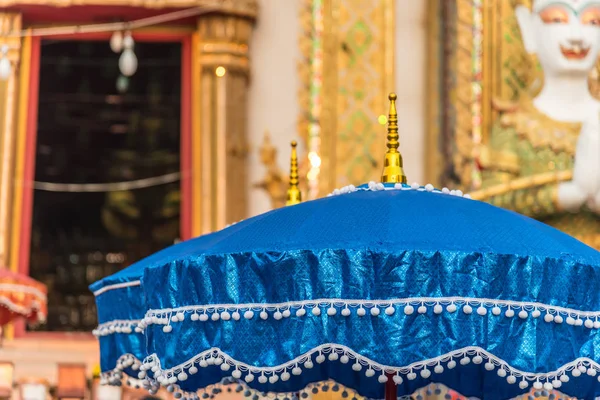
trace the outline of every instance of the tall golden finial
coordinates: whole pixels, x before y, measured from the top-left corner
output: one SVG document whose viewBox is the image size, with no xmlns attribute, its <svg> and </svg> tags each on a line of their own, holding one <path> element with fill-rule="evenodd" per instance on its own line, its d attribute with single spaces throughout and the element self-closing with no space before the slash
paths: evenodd
<svg viewBox="0 0 600 400">
<path fill-rule="evenodd" d="M 291 153 L 290 172 L 290 176 L 289 187 L 287 193 L 287 200 L 286 205 L 293 205 L 301 203 L 301 192 L 298 186 L 299 182 L 298 161 L 296 148 L 297 144 L 297 141 L 292 141 L 291 144 L 292 149 Z"/>
<path fill-rule="evenodd" d="M 398 120 L 395 102 L 397 98 L 396 93 L 390 93 L 388 98 L 390 102 L 388 124 L 387 145 L 388 149 L 385 155 L 383 172 L 381 179 L 383 183 L 407 183 L 407 179 L 404 173 L 402 156 L 398 150 L 399 145 Z"/>
</svg>

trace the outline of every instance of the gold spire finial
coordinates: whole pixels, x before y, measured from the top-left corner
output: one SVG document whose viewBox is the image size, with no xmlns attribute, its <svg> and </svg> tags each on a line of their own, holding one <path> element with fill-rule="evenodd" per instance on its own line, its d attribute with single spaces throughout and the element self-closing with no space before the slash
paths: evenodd
<svg viewBox="0 0 600 400">
<path fill-rule="evenodd" d="M 293 205 L 301 203 L 301 192 L 298 187 L 299 183 L 298 161 L 296 148 L 297 144 L 297 141 L 292 141 L 291 144 L 292 149 L 291 154 L 290 170 L 290 174 L 289 187 L 287 193 L 287 200 L 286 205 Z"/>
<path fill-rule="evenodd" d="M 395 102 L 397 98 L 396 93 L 390 93 L 388 98 L 390 102 L 388 124 L 387 145 L 388 149 L 385 155 L 383 172 L 381 179 L 383 183 L 407 183 L 407 179 L 404 173 L 402 156 L 398 150 L 399 145 L 398 120 Z"/>
</svg>

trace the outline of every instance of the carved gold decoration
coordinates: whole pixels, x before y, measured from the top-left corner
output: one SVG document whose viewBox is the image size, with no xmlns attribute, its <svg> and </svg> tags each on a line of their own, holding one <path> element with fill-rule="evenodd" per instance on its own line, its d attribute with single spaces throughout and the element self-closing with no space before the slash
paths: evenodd
<svg viewBox="0 0 600 400">
<path fill-rule="evenodd" d="M 385 97 L 394 86 L 394 0 L 374 0 L 367 2 L 360 0 L 323 0 L 324 13 L 322 43 L 323 62 L 322 85 L 322 107 L 319 123 L 321 133 L 320 140 L 320 167 L 319 194 L 328 193 L 336 187 L 347 184 L 368 181 L 379 174 L 382 167 L 382 149 L 380 144 L 385 140 L 385 131 L 377 121 L 381 111 L 386 106 Z M 301 6 L 300 22 L 302 29 L 300 40 L 300 49 L 307 66 L 311 65 L 311 30 L 310 26 L 312 3 L 307 0 Z M 301 66 L 299 70 L 301 85 L 299 100 L 301 111 L 299 126 L 301 137 L 305 139 L 308 131 L 305 116 L 309 114 L 309 100 L 310 74 L 307 67 Z"/>
<path fill-rule="evenodd" d="M 197 177 L 193 180 L 196 188 L 192 208 L 198 212 L 200 222 L 192 225 L 192 234 L 197 235 L 213 231 L 245 218 L 247 213 L 247 193 L 246 195 L 248 145 L 246 119 L 239 116 L 245 113 L 247 101 L 247 89 L 249 74 L 248 44 L 253 27 L 254 20 L 239 15 L 209 14 L 198 18 L 197 39 L 193 51 L 197 52 L 195 59 L 198 66 L 194 72 L 200 75 L 197 82 L 199 95 L 193 95 L 194 110 L 196 121 L 193 125 L 193 134 L 192 145 L 200 150 L 194 167 Z"/>
<path fill-rule="evenodd" d="M 254 185 L 254 187 L 259 188 L 267 192 L 270 198 L 272 208 L 279 208 L 285 205 L 286 199 L 286 191 L 288 183 L 277 163 L 277 150 L 273 145 L 269 133 L 265 132 L 263 143 L 260 149 L 260 158 L 262 165 L 266 167 L 266 174 L 262 180 Z"/>
<path fill-rule="evenodd" d="M 296 146 L 297 148 L 297 142 L 292 140 L 291 145 L 290 170 L 289 183 L 289 187 L 287 191 L 287 199 L 286 204 L 287 206 L 299 204 L 302 200 L 301 192 L 298 185 L 299 183 L 299 179 L 298 160 Z"/>
<path fill-rule="evenodd" d="M 8 79 L 0 82 L 0 149 L 1 153 L 0 176 L 0 269 L 9 265 L 11 244 L 11 223 L 13 219 L 11 211 L 14 182 L 15 145 L 17 138 L 17 117 L 18 103 L 21 42 L 19 38 L 4 38 L 11 32 L 21 30 L 21 15 L 13 13 L 0 13 L 0 45 L 9 45 L 9 56 L 12 66 L 12 72 Z"/>
<path fill-rule="evenodd" d="M 384 164 L 381 182 L 386 183 L 407 183 L 407 178 L 404 172 L 402 155 L 398 149 L 400 145 L 399 141 L 398 126 L 398 119 L 395 102 L 397 98 L 396 93 L 390 93 L 389 98 L 390 103 L 389 110 L 388 124 L 387 147 L 388 149 L 385 155 Z"/>
<path fill-rule="evenodd" d="M 122 6 L 152 8 L 152 9 L 169 8 L 209 7 L 226 14 L 245 16 L 253 19 L 257 17 L 258 11 L 258 4 L 257 0 L 160 0 L 0 0 L 0 7 L 9 7 L 25 5 L 34 5 L 58 7 L 81 6 Z"/>
</svg>

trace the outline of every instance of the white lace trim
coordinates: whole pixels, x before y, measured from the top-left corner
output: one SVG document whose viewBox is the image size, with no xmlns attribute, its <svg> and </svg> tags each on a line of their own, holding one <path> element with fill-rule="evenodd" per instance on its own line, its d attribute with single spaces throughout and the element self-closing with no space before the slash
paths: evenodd
<svg viewBox="0 0 600 400">
<path fill-rule="evenodd" d="M 522 371 L 511 366 L 505 361 L 479 347 L 468 347 L 450 352 L 443 355 L 400 367 L 384 365 L 365 357 L 345 346 L 337 344 L 323 344 L 286 363 L 272 367 L 256 367 L 236 360 L 217 348 L 212 348 L 173 368 L 163 369 L 157 355 L 154 354 L 146 358 L 140 367 L 139 378 L 144 379 L 149 369 L 158 383 L 165 386 L 187 380 L 188 376 L 198 373 L 199 369 L 214 365 L 219 366 L 222 371 L 231 371 L 231 376 L 236 379 L 243 379 L 249 383 L 257 377 L 259 383 L 263 384 L 289 380 L 292 375 L 301 375 L 304 369 L 312 369 L 315 363 L 320 364 L 326 361 L 352 364 L 352 369 L 357 372 L 363 371 L 367 377 L 376 377 L 380 383 L 386 383 L 390 374 L 395 384 L 401 385 L 405 379 L 412 380 L 416 379 L 418 374 L 424 379 L 428 379 L 432 374 L 442 374 L 446 368 L 451 370 L 457 366 L 457 360 L 462 365 L 483 363 L 486 370 L 491 371 L 495 370 L 500 377 L 506 378 L 508 384 L 518 384 L 521 389 L 526 389 L 532 382 L 535 389 L 550 389 L 558 388 L 572 377 L 576 378 L 582 375 L 597 376 L 600 371 L 600 364 L 588 358 L 579 358 L 553 371 L 545 373 L 533 373 Z"/>
<path fill-rule="evenodd" d="M 338 314 L 349 316 L 353 313 L 361 317 L 368 315 L 375 317 L 383 316 L 393 317 L 398 311 L 407 315 L 432 313 L 438 315 L 444 312 L 453 313 L 459 310 L 466 314 L 476 313 L 480 316 L 486 316 L 490 311 L 493 316 L 518 317 L 522 319 L 543 317 L 544 322 L 561 324 L 565 322 L 573 326 L 583 326 L 589 329 L 600 329 L 600 311 L 584 311 L 534 302 L 526 302 L 481 298 L 457 297 L 419 297 L 413 298 L 378 300 L 322 299 L 267 304 L 263 303 L 196 305 L 155 310 L 149 310 L 143 320 L 117 320 L 104 323 L 94 331 L 97 336 L 103 336 L 115 333 L 141 332 L 148 326 L 153 324 L 162 325 L 165 333 L 173 331 L 171 324 L 184 321 L 188 316 L 191 321 L 237 321 L 243 318 L 248 319 L 267 320 L 272 318 L 278 320 L 289 318 L 293 311 L 296 317 L 305 317 L 309 311 L 314 316 L 326 315 L 332 317 Z"/>
<path fill-rule="evenodd" d="M 6 308 L 13 313 L 25 316 L 29 316 L 35 314 L 37 317 L 38 322 L 43 323 L 46 319 L 46 315 L 41 312 L 41 306 L 39 302 L 33 301 L 30 307 L 25 307 L 17 304 L 12 301 L 8 297 L 0 296 L 0 305 Z"/>
<path fill-rule="evenodd" d="M 94 296 L 98 296 L 108 291 L 113 290 L 126 288 L 131 287 L 138 286 L 142 285 L 140 280 L 135 280 L 137 281 L 126 282 L 109 285 L 108 285 L 93 292 Z"/>
<path fill-rule="evenodd" d="M 429 184 L 422 186 L 418 183 L 414 183 L 411 185 L 405 185 L 397 182 L 393 187 L 390 186 L 386 187 L 385 184 L 372 181 L 368 183 L 367 187 L 356 187 L 353 185 L 349 185 L 335 190 L 327 196 L 334 196 L 361 191 L 372 191 L 395 190 L 408 190 L 425 191 L 435 193 L 447 194 L 453 196 L 462 197 L 470 199 L 472 197 L 467 194 L 463 194 L 462 190 L 451 190 L 445 187 L 441 190 L 437 189 L 431 184 Z"/>
<path fill-rule="evenodd" d="M 33 287 L 21 284 L 5 283 L 0 283 L 0 291 L 4 291 L 16 293 L 26 293 L 31 294 L 45 301 L 47 300 L 46 294 L 38 289 Z"/>
</svg>

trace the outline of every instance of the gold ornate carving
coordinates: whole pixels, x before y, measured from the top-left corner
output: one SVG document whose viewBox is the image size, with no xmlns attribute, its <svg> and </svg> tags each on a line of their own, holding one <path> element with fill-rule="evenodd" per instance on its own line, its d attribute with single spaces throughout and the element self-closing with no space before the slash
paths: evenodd
<svg viewBox="0 0 600 400">
<path fill-rule="evenodd" d="M 287 191 L 287 195 L 286 206 L 295 205 L 301 203 L 302 199 L 302 195 L 299 186 L 299 173 L 297 151 L 296 149 L 297 145 L 297 141 L 292 141 L 291 144 L 290 171 L 289 180 L 289 186 Z"/>
<path fill-rule="evenodd" d="M 277 150 L 273 145 L 269 133 L 265 132 L 263 143 L 260 149 L 260 158 L 261 162 L 266 169 L 266 173 L 263 179 L 254 185 L 254 187 L 266 191 L 270 198 L 272 208 L 279 208 L 285 205 L 286 199 L 287 180 L 285 179 L 284 174 L 279 167 L 277 163 Z"/>
<path fill-rule="evenodd" d="M 390 105 L 389 110 L 388 124 L 387 145 L 388 150 L 385 155 L 384 161 L 384 165 L 381 182 L 386 183 L 407 183 L 407 178 L 404 172 L 403 165 L 403 161 L 401 153 L 398 149 L 400 145 L 399 141 L 398 126 L 398 118 L 395 104 L 397 97 L 395 93 L 391 93 L 389 96 Z"/>
<path fill-rule="evenodd" d="M 247 89 L 249 74 L 248 44 L 253 26 L 253 20 L 239 15 L 208 14 L 200 17 L 198 22 L 195 60 L 199 64 L 194 70 L 200 75 L 198 79 L 199 94 L 193 94 L 197 121 L 193 126 L 193 146 L 200 149 L 194 171 L 200 182 L 195 182 L 196 188 L 192 208 L 199 213 L 200 223 L 192 226 L 194 235 L 216 230 L 245 218 L 247 213 L 247 196 L 246 192 L 248 143 L 246 119 L 239 116 L 245 113 L 247 102 Z"/>
<path fill-rule="evenodd" d="M 378 175 L 382 167 L 382 149 L 380 145 L 385 138 L 386 132 L 377 121 L 382 109 L 386 108 L 385 97 L 394 86 L 394 56 L 393 52 L 394 32 L 393 18 L 394 14 L 394 0 L 374 0 L 367 2 L 359 0 L 323 0 L 324 11 L 322 45 L 323 49 L 322 108 L 319 124 L 321 128 L 319 193 L 327 193 L 341 185 L 369 180 Z M 306 138 L 308 130 L 309 101 L 310 75 L 309 67 L 313 61 L 312 54 L 311 0 L 304 0 L 300 10 L 300 22 L 302 29 L 300 37 L 300 49 L 303 57 L 299 72 L 301 84 L 299 99 L 301 111 L 299 126 L 302 139 Z"/>
<path fill-rule="evenodd" d="M 21 30 L 21 15 L 13 13 L 0 13 L 0 45 L 9 45 L 9 59 L 12 65 L 12 72 L 8 79 L 0 82 L 0 156 L 2 161 L 0 165 L 0 269 L 9 265 L 11 242 L 11 229 L 12 215 L 11 211 L 14 182 L 15 145 L 17 136 L 17 107 L 19 88 L 19 71 L 21 44 L 19 38 L 5 39 L 4 35 L 16 30 Z"/>
<path fill-rule="evenodd" d="M 9 7 L 25 5 L 37 5 L 57 7 L 82 6 L 120 6 L 139 7 L 155 9 L 166 8 L 177 8 L 208 7 L 213 8 L 217 11 L 223 13 L 256 18 L 258 13 L 258 4 L 257 0 L 221 0 L 217 1 L 213 0 L 0 0 L 0 7 Z"/>
</svg>

